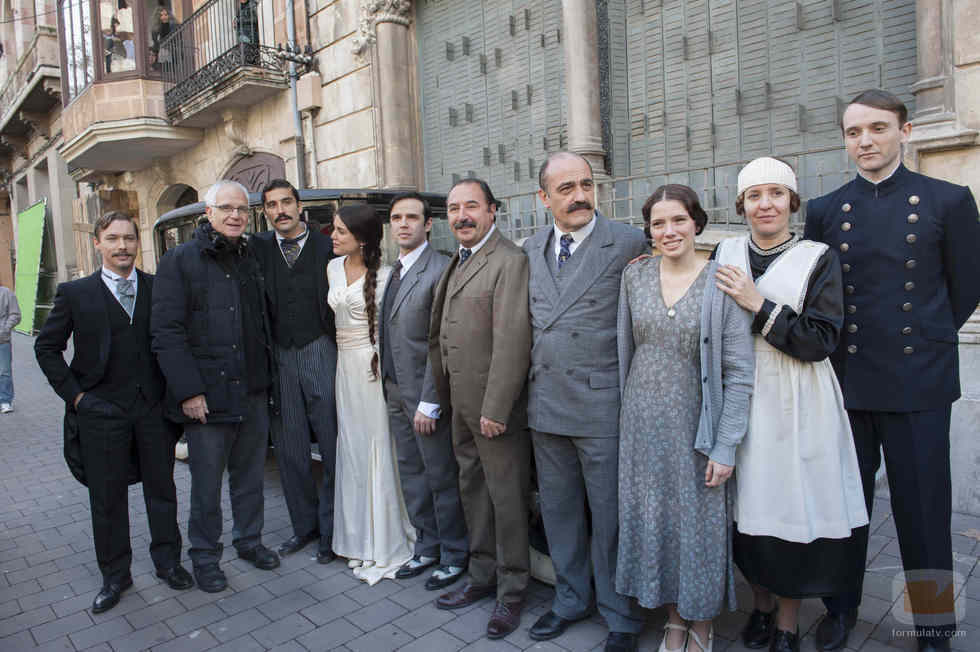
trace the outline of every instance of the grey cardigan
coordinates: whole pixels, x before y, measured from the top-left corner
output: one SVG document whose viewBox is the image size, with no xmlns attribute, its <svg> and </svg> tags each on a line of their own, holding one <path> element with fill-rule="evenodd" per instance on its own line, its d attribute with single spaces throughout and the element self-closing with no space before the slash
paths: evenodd
<svg viewBox="0 0 980 652">
<path fill-rule="evenodd" d="M 754 384 L 754 344 L 751 332 L 752 315 L 742 309 L 728 295 L 716 289 L 714 278 L 717 262 L 710 260 L 702 307 L 700 356 L 702 376 L 704 383 L 702 408 L 694 448 L 718 463 L 734 466 L 736 448 L 746 434 L 749 417 L 750 399 Z M 635 347 L 633 336 L 631 311 L 626 288 L 627 278 L 642 274 L 647 265 L 660 265 L 660 256 L 634 262 L 624 270 L 620 294 L 617 329 L 621 397 L 624 392 Z"/>
<path fill-rule="evenodd" d="M 21 322 L 21 314 L 15 293 L 6 287 L 0 286 L 0 344 L 10 342 L 11 340 L 11 330 Z"/>
</svg>

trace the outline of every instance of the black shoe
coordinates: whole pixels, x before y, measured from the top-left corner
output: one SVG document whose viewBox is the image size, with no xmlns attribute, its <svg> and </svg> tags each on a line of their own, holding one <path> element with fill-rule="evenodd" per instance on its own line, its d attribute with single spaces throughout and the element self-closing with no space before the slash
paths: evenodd
<svg viewBox="0 0 980 652">
<path fill-rule="evenodd" d="M 395 579 L 407 579 L 415 577 L 421 574 L 427 569 L 439 562 L 437 558 L 426 557 L 421 555 L 416 555 L 404 564 L 396 571 Z"/>
<path fill-rule="evenodd" d="M 610 632 L 604 648 L 604 652 L 636 652 L 638 649 L 638 635 L 633 633 L 619 632 Z"/>
<path fill-rule="evenodd" d="M 238 550 L 238 557 L 250 562 L 257 568 L 263 570 L 271 570 L 277 568 L 280 564 L 279 558 L 276 553 L 270 550 L 260 543 L 253 548 L 248 550 Z"/>
<path fill-rule="evenodd" d="M 194 586 L 194 581 L 192 576 L 179 563 L 169 569 L 160 569 L 155 572 L 158 578 L 164 579 L 170 588 L 176 590 L 185 590 Z"/>
<path fill-rule="evenodd" d="M 93 601 L 92 610 L 94 614 L 102 613 L 114 607 L 119 603 L 122 592 L 131 587 L 133 583 L 131 575 L 127 575 L 122 581 L 112 581 L 104 584 L 102 588 Z"/>
<path fill-rule="evenodd" d="M 839 613 L 828 612 L 821 621 L 816 630 L 815 639 L 816 645 L 819 650 L 828 651 L 839 649 L 845 646 L 851 629 L 855 626 L 858 612 L 854 611 Z"/>
<path fill-rule="evenodd" d="M 755 608 L 741 634 L 742 640 L 745 646 L 751 649 L 760 649 L 769 645 L 773 629 L 773 612 L 763 612 Z"/>
<path fill-rule="evenodd" d="M 194 565 L 194 577 L 199 588 L 203 591 L 213 593 L 224 591 L 228 586 L 227 578 L 217 563 L 208 563 L 210 564 Z"/>
<path fill-rule="evenodd" d="M 800 641 L 798 629 L 795 633 L 786 631 L 776 628 L 772 633 L 769 648 L 769 652 L 800 652 Z"/>
<path fill-rule="evenodd" d="M 552 639 L 559 636 L 573 623 L 588 617 L 589 613 L 577 619 L 565 619 L 550 610 L 539 618 L 531 628 L 528 633 L 530 638 L 537 641 L 543 641 Z"/>
<path fill-rule="evenodd" d="M 337 558 L 337 555 L 329 548 L 324 549 L 320 548 L 317 553 L 316 558 L 317 563 L 322 564 L 328 564 Z"/>
<path fill-rule="evenodd" d="M 465 574 L 465 567 L 460 567 L 448 565 L 440 565 L 427 580 L 424 586 L 425 590 L 438 590 L 449 586 L 459 580 Z"/>
<path fill-rule="evenodd" d="M 278 556 L 284 557 L 299 551 L 310 543 L 319 539 L 319 534 L 315 532 L 302 536 L 294 535 L 281 544 L 278 550 Z"/>
</svg>

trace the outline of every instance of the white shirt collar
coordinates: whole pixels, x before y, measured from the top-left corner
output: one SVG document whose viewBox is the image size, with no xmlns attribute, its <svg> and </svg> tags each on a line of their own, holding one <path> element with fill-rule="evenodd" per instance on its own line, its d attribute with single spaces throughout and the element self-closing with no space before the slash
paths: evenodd
<svg viewBox="0 0 980 652">
<path fill-rule="evenodd" d="M 296 237 L 298 237 L 309 232 L 309 225 L 302 221 L 304 227 L 304 231 Z M 280 242 L 286 238 L 279 233 L 278 231 L 274 231 L 276 236 L 277 241 Z M 304 238 L 300 242 L 301 246 L 308 238 Z"/>
<path fill-rule="evenodd" d="M 585 225 L 576 231 L 568 232 L 572 237 L 575 243 L 579 244 L 587 238 L 594 229 L 596 222 L 596 216 L 594 212 L 591 220 Z M 559 247 L 560 245 L 559 241 L 562 235 L 567 232 L 561 230 L 556 222 L 554 225 L 555 240 Z"/>
<path fill-rule="evenodd" d="M 474 246 L 469 248 L 471 252 L 471 255 L 476 253 L 487 241 L 494 232 L 496 227 L 494 222 L 494 224 L 492 224 L 490 229 L 484 237 Z M 460 245 L 459 249 L 461 250 L 466 247 Z"/>
<path fill-rule="evenodd" d="M 115 282 L 118 278 L 121 278 L 121 276 L 113 272 L 103 265 L 102 270 L 103 277 L 109 281 Z M 127 278 L 135 283 L 137 282 L 138 277 L 135 264 Z"/>
<path fill-rule="evenodd" d="M 404 278 L 404 276 L 414 263 L 420 258 L 422 254 L 428 246 L 428 241 L 423 241 L 423 243 L 407 254 L 401 255 L 398 257 L 401 264 L 400 278 Z"/>
</svg>

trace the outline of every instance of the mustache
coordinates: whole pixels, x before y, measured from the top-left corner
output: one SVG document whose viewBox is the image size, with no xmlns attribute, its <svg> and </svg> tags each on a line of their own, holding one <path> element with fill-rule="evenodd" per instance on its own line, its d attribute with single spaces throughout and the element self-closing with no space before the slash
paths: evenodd
<svg viewBox="0 0 980 652">
<path fill-rule="evenodd" d="M 593 207 L 591 203 L 587 201 L 583 201 L 579 202 L 575 202 L 568 207 L 568 212 L 574 212 L 580 210 L 593 210 Z"/>
<path fill-rule="evenodd" d="M 453 226 L 454 230 L 459 230 L 465 228 L 476 228 L 477 224 L 473 220 L 464 218 L 464 219 L 457 221 Z"/>
<path fill-rule="evenodd" d="M 276 217 L 274 221 L 277 223 L 283 221 L 287 221 L 291 219 L 292 219 L 291 216 L 285 214 L 281 214 Z"/>
</svg>

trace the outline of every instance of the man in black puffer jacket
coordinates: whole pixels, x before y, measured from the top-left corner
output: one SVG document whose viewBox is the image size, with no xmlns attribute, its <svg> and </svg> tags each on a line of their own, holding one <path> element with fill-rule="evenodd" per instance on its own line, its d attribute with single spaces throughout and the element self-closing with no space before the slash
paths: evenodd
<svg viewBox="0 0 980 652">
<path fill-rule="evenodd" d="M 264 282 L 257 259 L 243 236 L 249 218 L 248 191 L 235 181 L 218 181 L 205 195 L 208 222 L 198 227 L 192 240 L 167 253 L 159 263 L 154 291 L 151 323 L 152 349 L 167 380 L 168 394 L 167 417 L 184 425 L 190 453 L 191 485 L 191 512 L 188 529 L 191 546 L 189 552 L 199 588 L 210 593 L 225 590 L 228 580 L 220 569 L 222 521 L 220 502 L 222 475 L 227 460 L 234 524 L 234 543 L 238 556 L 265 570 L 279 566 L 278 556 L 260 543 L 263 524 L 263 477 L 269 421 L 269 397 L 275 395 L 269 322 L 264 299 Z"/>
</svg>

